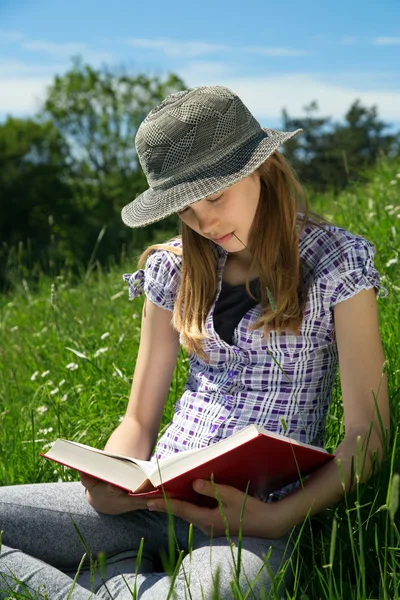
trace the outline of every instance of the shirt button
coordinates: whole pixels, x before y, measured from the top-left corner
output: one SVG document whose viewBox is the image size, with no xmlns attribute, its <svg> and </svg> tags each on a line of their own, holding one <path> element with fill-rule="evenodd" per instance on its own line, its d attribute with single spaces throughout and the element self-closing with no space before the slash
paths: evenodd
<svg viewBox="0 0 400 600">
<path fill-rule="evenodd" d="M 230 371 L 229 371 L 228 375 L 231 379 L 232 378 L 236 375 L 237 375 L 237 372 L 232 370 Z"/>
</svg>

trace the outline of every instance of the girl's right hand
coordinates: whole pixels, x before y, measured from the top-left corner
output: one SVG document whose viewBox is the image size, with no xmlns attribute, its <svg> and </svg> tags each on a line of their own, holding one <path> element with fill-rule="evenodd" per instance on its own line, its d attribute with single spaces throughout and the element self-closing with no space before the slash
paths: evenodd
<svg viewBox="0 0 400 600">
<path fill-rule="evenodd" d="M 86 498 L 88 502 L 97 512 L 107 514 L 120 514 L 134 510 L 147 509 L 147 505 L 148 499 L 129 496 L 128 492 L 111 484 L 109 484 L 89 475 L 80 473 L 81 482 L 85 489 Z"/>
</svg>

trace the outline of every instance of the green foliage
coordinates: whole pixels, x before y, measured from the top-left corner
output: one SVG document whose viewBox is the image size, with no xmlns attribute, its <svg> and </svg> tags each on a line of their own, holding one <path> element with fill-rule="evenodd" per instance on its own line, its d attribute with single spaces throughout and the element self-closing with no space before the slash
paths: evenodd
<svg viewBox="0 0 400 600">
<path fill-rule="evenodd" d="M 184 88 L 183 82 L 173 74 L 163 79 L 142 75 L 132 76 L 103 69 L 97 70 L 75 59 L 71 68 L 62 76 L 57 76 L 50 87 L 42 110 L 36 119 L 19 120 L 9 118 L 0 128 L 0 193 L 2 200 L 0 231 L 2 246 L 0 253 L 0 290 L 12 286 L 16 277 L 44 270 L 49 273 L 58 272 L 63 262 L 68 270 L 86 268 L 99 235 L 103 230 L 101 243 L 96 246 L 96 259 L 104 265 L 120 260 L 128 246 L 135 252 L 155 237 L 159 224 L 135 231 L 122 226 L 120 214 L 122 207 L 147 188 L 145 177 L 138 164 L 134 143 L 137 128 L 148 112 L 168 94 Z M 163 227 L 176 234 L 177 222 L 173 217 L 163 222 Z"/>
<path fill-rule="evenodd" d="M 283 113 L 283 128 L 287 131 L 302 128 L 304 133 L 288 141 L 284 148 L 297 172 L 301 182 L 314 190 L 326 191 L 332 189 L 337 192 L 346 187 L 349 182 L 363 180 L 363 172 L 374 163 L 379 156 L 396 156 L 400 149 L 400 135 L 383 133 L 388 126 L 378 118 L 377 108 L 374 106 L 370 108 L 363 107 L 358 99 L 350 107 L 346 114 L 344 123 L 331 123 L 330 117 L 318 117 L 318 104 L 314 101 L 304 108 L 307 117 L 291 119 L 285 109 Z"/>
<path fill-rule="evenodd" d="M 97 257 L 104 265 L 111 255 L 118 261 L 122 248 L 132 243 L 135 248 L 142 247 L 154 234 L 155 226 L 133 232 L 126 227 L 121 227 L 120 213 L 123 206 L 131 201 L 148 187 L 145 177 L 138 163 L 134 142 L 137 129 L 149 111 L 170 93 L 184 89 L 184 83 L 176 76 L 171 74 L 164 81 L 157 77 L 150 78 L 144 75 L 131 76 L 122 72 L 112 72 L 106 68 L 100 70 L 84 64 L 78 57 L 68 72 L 62 76 L 57 76 L 49 90 L 47 99 L 44 105 L 44 115 L 50 119 L 68 142 L 71 167 L 70 182 L 74 191 L 73 204 L 79 208 L 80 222 L 76 229 L 71 250 L 75 258 L 81 261 L 87 260 L 100 230 L 106 226 L 105 238 L 98 250 Z M 163 225 L 171 228 L 171 219 Z"/>
<path fill-rule="evenodd" d="M 29 270 L 36 261 L 41 269 L 49 269 L 48 260 L 55 262 L 56 258 L 49 250 L 53 233 L 52 225 L 55 220 L 68 230 L 69 206 L 73 195 L 66 179 L 69 168 L 67 160 L 67 148 L 64 138 L 51 121 L 37 122 L 30 119 L 23 120 L 9 117 L 4 124 L 0 125 L 0 185 L 1 207 L 0 230 L 1 243 L 0 250 L 0 286 L 4 283 L 6 266 L 8 266 L 8 277 L 12 276 L 13 262 L 21 263 L 21 245 L 29 249 L 29 258 L 23 262 Z"/>
</svg>

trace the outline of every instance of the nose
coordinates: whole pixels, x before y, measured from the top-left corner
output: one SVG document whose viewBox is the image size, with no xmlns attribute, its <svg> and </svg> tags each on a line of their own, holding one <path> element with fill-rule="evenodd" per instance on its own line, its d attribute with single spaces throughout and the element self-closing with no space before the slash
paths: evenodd
<svg viewBox="0 0 400 600">
<path fill-rule="evenodd" d="M 217 216 L 213 211 L 211 207 L 206 205 L 205 207 L 199 208 L 198 206 L 194 208 L 197 221 L 199 229 L 204 236 L 214 237 L 212 236 L 220 230 L 219 224 L 219 220 Z"/>
</svg>

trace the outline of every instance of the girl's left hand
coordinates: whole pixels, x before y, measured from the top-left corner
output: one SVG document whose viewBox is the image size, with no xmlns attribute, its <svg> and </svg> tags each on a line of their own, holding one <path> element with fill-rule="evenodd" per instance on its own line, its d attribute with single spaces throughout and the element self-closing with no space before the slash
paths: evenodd
<svg viewBox="0 0 400 600">
<path fill-rule="evenodd" d="M 228 524 L 230 535 L 237 535 L 239 531 L 240 519 L 243 504 L 245 500 L 245 509 L 242 522 L 242 533 L 247 536 L 254 537 L 277 538 L 282 536 L 286 531 L 279 517 L 279 502 L 269 503 L 263 502 L 249 495 L 245 499 L 245 494 L 239 490 L 231 486 L 219 484 L 214 484 L 210 481 L 204 480 L 198 480 L 192 485 L 196 492 L 211 497 L 215 498 L 214 488 L 216 490 L 218 497 L 222 504 L 223 513 Z M 206 534 L 216 537 L 225 535 L 225 525 L 219 505 L 215 508 L 207 508 L 198 506 L 189 502 L 175 499 L 170 499 L 166 502 L 162 497 L 148 502 L 147 507 L 151 510 L 162 512 L 169 512 L 178 517 L 191 523 Z"/>
</svg>

